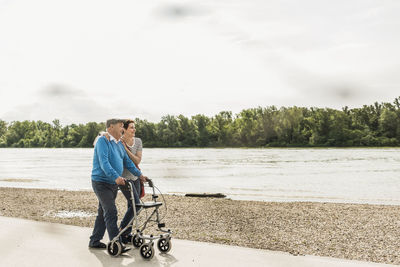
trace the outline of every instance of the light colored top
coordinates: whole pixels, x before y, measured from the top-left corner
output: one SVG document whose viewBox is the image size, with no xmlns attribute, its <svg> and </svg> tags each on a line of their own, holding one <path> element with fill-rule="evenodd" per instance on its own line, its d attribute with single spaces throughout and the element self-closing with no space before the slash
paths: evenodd
<svg viewBox="0 0 400 267">
<path fill-rule="evenodd" d="M 139 138 L 135 137 L 134 140 L 134 142 L 132 146 L 127 145 L 128 148 L 132 154 L 136 155 L 137 151 L 142 151 L 143 147 L 142 144 L 142 140 Z M 122 175 L 122 177 L 123 177 L 130 180 L 134 180 L 138 179 L 138 176 L 133 175 L 128 169 L 124 168 Z"/>
</svg>

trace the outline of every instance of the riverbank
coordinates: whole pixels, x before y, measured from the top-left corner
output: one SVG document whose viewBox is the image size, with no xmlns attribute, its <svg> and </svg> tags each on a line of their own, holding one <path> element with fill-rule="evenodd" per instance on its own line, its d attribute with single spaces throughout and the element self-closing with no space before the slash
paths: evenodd
<svg viewBox="0 0 400 267">
<path fill-rule="evenodd" d="M 305 202 L 279 203 L 250 201 L 240 201 L 224 199 L 190 198 L 181 196 L 165 195 L 168 206 L 168 215 L 164 220 L 168 228 L 172 229 L 176 238 L 210 242 L 256 248 L 289 252 L 295 255 L 313 255 L 396 264 L 400 264 L 400 206 L 378 205 L 367 205 Z M 97 209 L 97 200 L 93 192 L 87 191 L 63 191 L 39 189 L 0 188 L 0 215 L 4 216 L 24 218 L 34 220 L 61 223 L 80 226 L 92 227 Z M 120 219 L 125 211 L 126 204 L 122 194 L 118 194 L 117 202 Z"/>
</svg>

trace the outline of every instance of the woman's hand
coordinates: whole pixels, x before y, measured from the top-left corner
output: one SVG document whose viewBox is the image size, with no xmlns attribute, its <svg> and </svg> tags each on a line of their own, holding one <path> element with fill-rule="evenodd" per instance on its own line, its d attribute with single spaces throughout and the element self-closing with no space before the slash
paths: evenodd
<svg viewBox="0 0 400 267">
<path fill-rule="evenodd" d="M 106 137 L 107 140 L 110 141 L 110 134 L 109 136 L 108 132 L 103 132 L 101 135 Z"/>
</svg>

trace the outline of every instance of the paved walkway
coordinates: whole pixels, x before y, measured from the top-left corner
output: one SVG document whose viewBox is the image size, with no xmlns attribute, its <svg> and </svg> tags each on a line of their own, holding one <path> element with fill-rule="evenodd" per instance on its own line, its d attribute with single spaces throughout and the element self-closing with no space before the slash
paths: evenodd
<svg viewBox="0 0 400 267">
<path fill-rule="evenodd" d="M 155 257 L 150 261 L 144 261 L 136 248 L 123 255 L 116 258 L 110 257 L 105 250 L 98 250 L 88 249 L 88 239 L 92 229 L 59 224 L 39 222 L 0 216 L 0 266 L 69 266 L 173 266 L 230 266 L 252 267 L 256 266 L 271 267 L 285 267 L 294 266 L 299 267 L 308 266 L 329 267 L 338 266 L 342 267 L 379 266 L 394 266 L 364 262 L 343 260 L 325 257 L 305 256 L 293 256 L 287 253 L 238 247 L 191 241 L 172 239 L 172 248 L 169 254 L 162 254 L 155 248 Z"/>
</svg>

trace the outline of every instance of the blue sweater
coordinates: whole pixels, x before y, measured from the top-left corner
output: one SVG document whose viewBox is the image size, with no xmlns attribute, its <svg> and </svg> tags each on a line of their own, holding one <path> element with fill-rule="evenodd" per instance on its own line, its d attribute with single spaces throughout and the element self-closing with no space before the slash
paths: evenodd
<svg viewBox="0 0 400 267">
<path fill-rule="evenodd" d="M 104 182 L 112 184 L 116 184 L 115 179 L 122 175 L 124 167 L 137 177 L 141 176 L 142 174 L 136 167 L 128 156 L 122 143 L 120 142 L 116 143 L 113 141 L 109 141 L 103 136 L 98 139 L 94 149 L 93 166 L 91 179 L 95 181 Z"/>
</svg>

